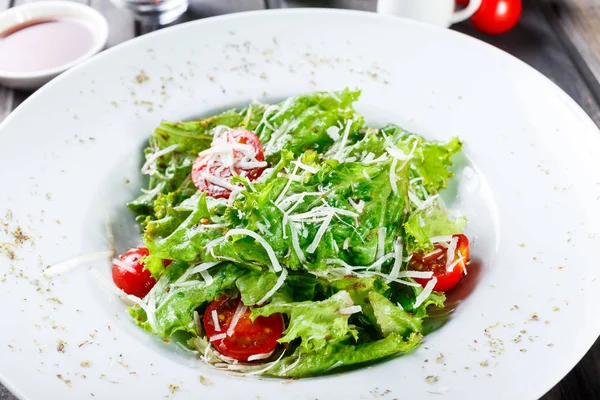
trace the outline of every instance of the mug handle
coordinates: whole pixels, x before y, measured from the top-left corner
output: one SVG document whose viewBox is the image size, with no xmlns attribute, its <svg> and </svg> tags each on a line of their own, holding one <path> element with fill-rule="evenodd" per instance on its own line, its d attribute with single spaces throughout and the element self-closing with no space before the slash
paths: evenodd
<svg viewBox="0 0 600 400">
<path fill-rule="evenodd" d="M 452 24 L 460 22 L 465 20 L 472 16 L 479 8 L 481 4 L 482 0 L 470 0 L 468 4 L 464 9 L 454 12 L 451 19 Z"/>
</svg>

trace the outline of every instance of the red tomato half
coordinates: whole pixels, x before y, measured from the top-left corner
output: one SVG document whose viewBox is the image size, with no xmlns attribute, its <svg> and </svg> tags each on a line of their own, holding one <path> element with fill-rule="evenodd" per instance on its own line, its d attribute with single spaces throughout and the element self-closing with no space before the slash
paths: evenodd
<svg viewBox="0 0 600 400">
<path fill-rule="evenodd" d="M 409 269 L 421 271 L 432 271 L 434 276 L 437 280 L 433 290 L 446 292 L 456 286 L 464 274 L 469 257 L 469 242 L 467 237 L 461 234 L 457 234 L 452 236 L 457 239 L 457 243 L 454 255 L 454 260 L 459 262 L 454 267 L 451 272 L 447 272 L 446 268 L 447 256 L 447 248 L 438 243 L 435 245 L 433 250 L 426 254 L 420 253 L 414 253 L 409 263 Z M 415 280 L 424 287 L 428 283 L 431 278 L 415 278 Z"/>
<path fill-rule="evenodd" d="M 226 334 L 231 325 L 238 306 L 243 306 L 240 299 L 223 296 L 209 304 L 204 314 L 203 323 L 207 336 L 213 345 L 224 355 L 240 361 L 247 361 L 250 356 L 269 353 L 275 350 L 284 328 L 282 314 L 274 314 L 267 317 L 259 317 L 252 323 L 250 317 L 251 312 L 248 307 L 235 324 L 231 337 Z M 215 311 L 219 327 L 215 326 L 213 315 Z"/>
<path fill-rule="evenodd" d="M 264 172 L 264 167 L 257 167 L 252 164 L 264 161 L 264 154 L 262 145 L 259 139 L 253 132 L 242 129 L 234 129 L 223 133 L 223 137 L 216 141 L 211 148 L 201 153 L 195 161 L 192 168 L 192 179 L 196 187 L 210 196 L 217 198 L 229 198 L 232 190 L 230 180 L 234 174 L 245 176 L 251 181 L 256 179 Z M 236 144 L 246 145 L 246 151 L 233 149 L 231 160 L 227 160 L 227 156 L 221 156 L 217 153 L 210 153 L 216 147 Z"/>
<path fill-rule="evenodd" d="M 156 280 L 151 275 L 149 271 L 145 269 L 141 261 L 142 257 L 148 256 L 149 252 L 147 248 L 143 247 L 132 248 L 119 257 L 118 262 L 113 263 L 112 274 L 113 280 L 117 287 L 127 293 L 141 298 L 145 297 L 155 284 Z M 170 264 L 172 260 L 164 260 L 165 267 Z"/>
<path fill-rule="evenodd" d="M 522 10 L 522 0 L 482 0 L 481 6 L 473 15 L 470 20 L 474 27 L 485 33 L 492 34 L 499 34 L 504 33 L 513 28 L 517 23 L 520 17 Z M 458 0 L 457 3 L 463 5 L 468 4 L 468 0 Z"/>
</svg>

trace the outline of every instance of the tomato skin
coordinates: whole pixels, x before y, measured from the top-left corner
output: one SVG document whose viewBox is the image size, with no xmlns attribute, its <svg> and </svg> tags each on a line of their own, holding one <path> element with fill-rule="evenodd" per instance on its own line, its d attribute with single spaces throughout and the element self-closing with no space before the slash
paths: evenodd
<svg viewBox="0 0 600 400">
<path fill-rule="evenodd" d="M 113 263 L 112 274 L 115 285 L 126 293 L 141 298 L 145 297 L 155 284 L 156 280 L 152 277 L 150 272 L 146 270 L 141 262 L 142 258 L 149 255 L 148 249 L 144 247 L 130 249 L 119 257 L 120 264 L 128 266 L 130 270 L 124 268 L 120 265 Z M 163 264 L 167 266 L 173 261 L 171 260 L 163 260 Z"/>
<path fill-rule="evenodd" d="M 192 168 L 192 179 L 196 187 L 200 190 L 215 198 L 229 198 L 231 192 L 230 188 L 223 187 L 209 181 L 202 175 L 207 174 L 225 181 L 229 183 L 234 174 L 245 176 L 251 181 L 257 179 L 264 172 L 264 167 L 244 168 L 237 166 L 233 168 L 225 168 L 217 164 L 213 164 L 214 158 L 210 155 L 201 153 L 195 161 Z M 220 144 L 241 144 L 248 145 L 254 150 L 255 154 L 254 158 L 258 161 L 264 161 L 264 153 L 262 145 L 258 137 L 252 131 L 241 129 L 234 129 L 226 132 L 220 140 Z M 233 156 L 234 160 L 240 160 L 244 155 L 238 150 L 233 150 Z"/>
<path fill-rule="evenodd" d="M 463 260 L 456 265 L 451 272 L 446 273 L 446 263 L 447 257 L 446 252 L 446 248 L 437 243 L 432 251 L 441 250 L 438 254 L 426 257 L 424 253 L 414 253 L 409 264 L 409 269 L 423 271 L 433 271 L 433 275 L 437 280 L 433 290 L 445 292 L 450 290 L 458 284 L 464 274 L 470 255 L 468 238 L 464 235 L 458 234 L 452 236 L 458 239 L 455 254 L 455 260 L 462 256 Z M 428 283 L 431 278 L 414 278 L 417 283 L 424 287 Z"/>
<path fill-rule="evenodd" d="M 210 340 L 221 354 L 240 361 L 247 361 L 250 356 L 258 354 L 264 354 L 274 351 L 278 344 L 277 340 L 281 338 L 284 328 L 282 314 L 273 314 L 267 317 L 257 317 L 253 324 L 250 319 L 251 310 L 247 308 L 238 321 L 231 336 L 216 340 Z M 241 301 L 239 298 L 232 298 L 223 296 L 209 304 L 204 314 L 203 323 L 205 331 L 209 339 L 217 335 L 226 334 L 237 308 Z M 212 314 L 213 310 L 217 312 L 220 330 L 216 330 Z"/>
<path fill-rule="evenodd" d="M 485 33 L 493 35 L 501 34 L 507 32 L 516 25 L 520 18 L 522 10 L 522 0 L 483 0 L 479 9 L 471 16 L 470 20 L 475 28 Z M 464 1 L 459 1 L 459 4 L 464 4 Z"/>
</svg>

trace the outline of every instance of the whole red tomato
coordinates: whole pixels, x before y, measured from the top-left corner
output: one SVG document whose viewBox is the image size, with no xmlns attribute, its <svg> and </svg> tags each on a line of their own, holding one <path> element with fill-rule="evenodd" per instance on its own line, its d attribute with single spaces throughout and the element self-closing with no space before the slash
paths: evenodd
<svg viewBox="0 0 600 400">
<path fill-rule="evenodd" d="M 480 8 L 471 16 L 470 21 L 476 29 L 488 34 L 499 34 L 504 33 L 513 28 L 517 23 L 520 17 L 522 10 L 522 0 L 482 0 Z M 457 0 L 457 4 L 465 6 L 469 3 L 469 0 Z"/>
</svg>

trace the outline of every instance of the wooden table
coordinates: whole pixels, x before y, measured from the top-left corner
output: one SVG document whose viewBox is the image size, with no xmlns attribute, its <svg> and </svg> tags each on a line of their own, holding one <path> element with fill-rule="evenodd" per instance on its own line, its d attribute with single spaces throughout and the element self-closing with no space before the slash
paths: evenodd
<svg viewBox="0 0 600 400">
<path fill-rule="evenodd" d="M 517 27 L 507 34 L 493 37 L 478 33 L 467 23 L 456 25 L 454 29 L 476 37 L 498 47 L 524 61 L 546 75 L 576 100 L 600 127 L 600 0 L 524 0 L 524 10 L 522 18 Z M 377 0 L 192 0 L 189 11 L 182 17 L 180 22 L 232 12 L 281 7 L 326 7 L 349 8 L 374 11 Z M 565 378 L 543 397 L 544 400 L 591 399 L 600 399 L 600 339 L 590 351 Z M 144 26 L 136 22 L 129 16 L 116 8 L 107 0 L 79 0 L 101 11 L 109 21 L 111 31 L 108 45 L 111 46 L 159 28 L 155 26 Z M 0 122 L 31 93 L 10 90 L 0 86 Z M 23 3 L 28 0 L 0 0 L 0 10 Z M 4 387 L 0 385 L 0 400 L 17 400 Z"/>
</svg>

